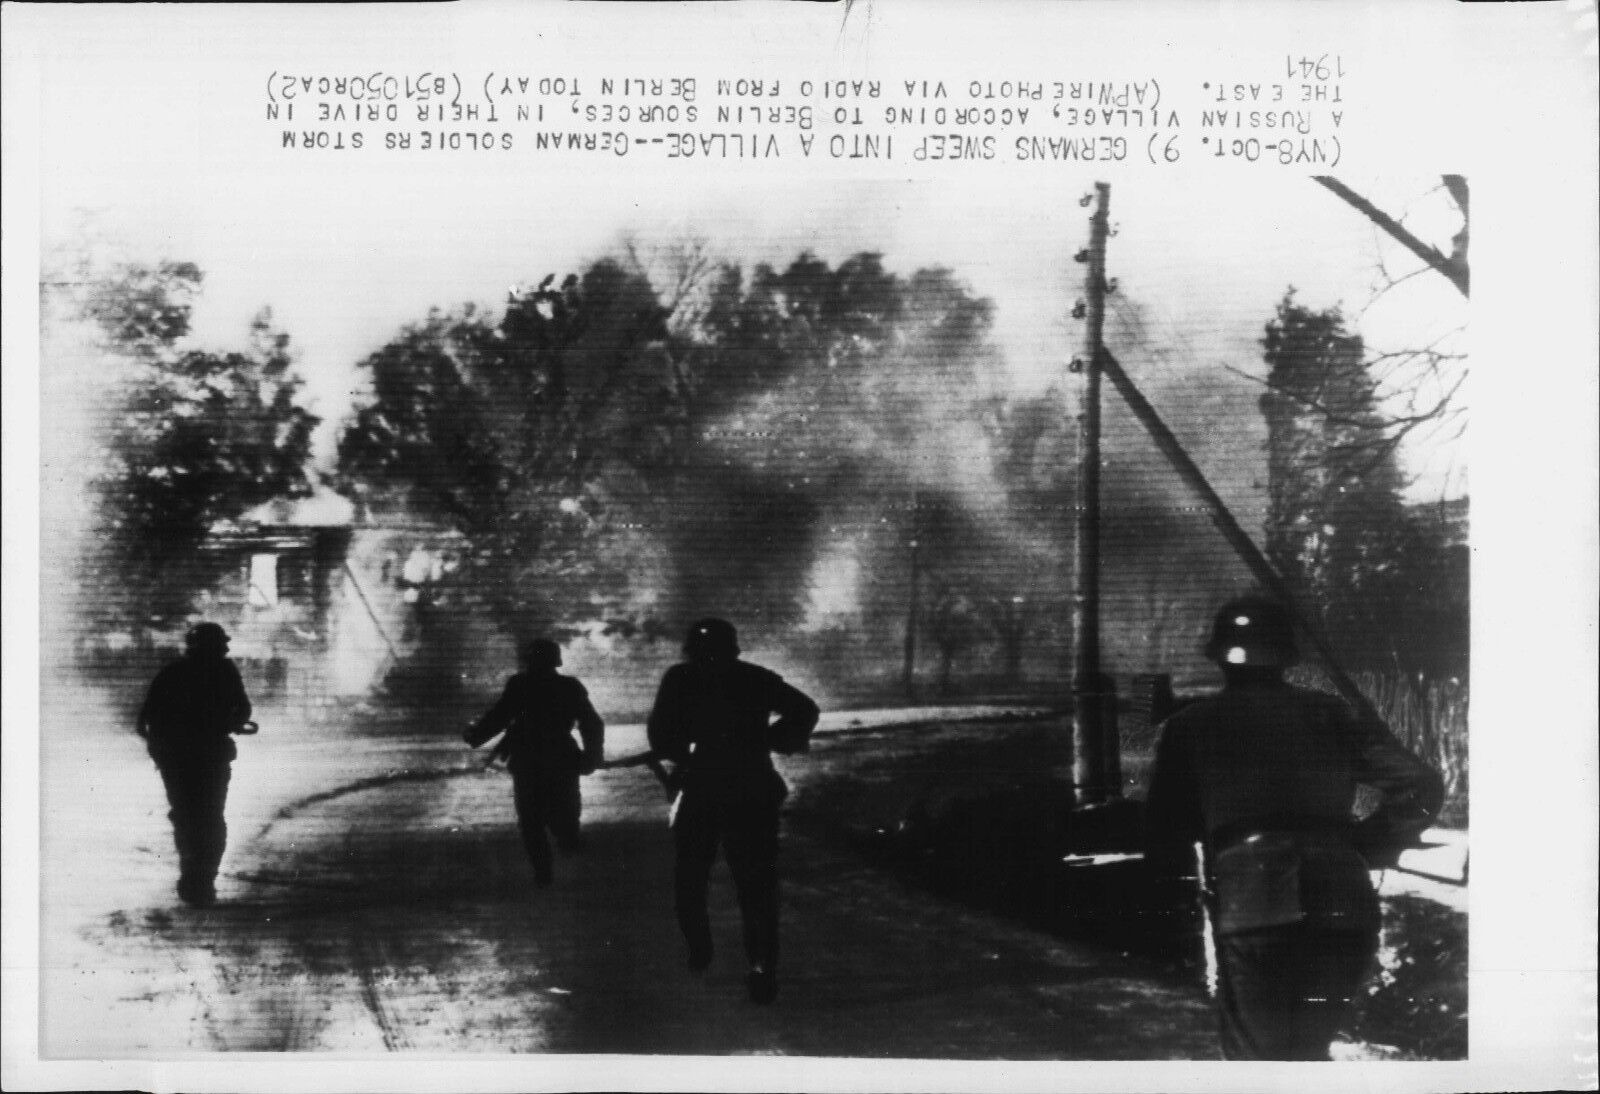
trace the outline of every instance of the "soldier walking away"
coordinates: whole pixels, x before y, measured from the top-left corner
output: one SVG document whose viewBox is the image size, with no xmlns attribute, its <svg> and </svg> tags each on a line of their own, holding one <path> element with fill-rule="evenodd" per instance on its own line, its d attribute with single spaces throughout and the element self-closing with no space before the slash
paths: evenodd
<svg viewBox="0 0 1600 1094">
<path fill-rule="evenodd" d="M 550 639 L 534 639 L 521 650 L 523 671 L 512 676 L 496 704 L 464 733 L 464 740 L 475 749 L 503 732 L 504 736 L 494 750 L 495 759 L 506 759 L 513 777 L 514 800 L 521 837 L 533 868 L 536 886 L 546 887 L 553 881 L 552 854 L 546 829 L 564 853 L 582 849 L 580 776 L 594 773 L 603 755 L 604 723 L 595 710 L 581 681 L 557 672 L 563 661 L 559 645 Z M 572 736 L 574 727 L 582 738 L 581 748 Z"/>
<path fill-rule="evenodd" d="M 236 665 L 228 659 L 229 635 L 220 625 L 203 621 L 186 632 L 186 653 L 160 670 L 151 684 L 135 725 L 160 773 L 168 799 L 180 869 L 177 894 L 187 904 L 205 906 L 215 902 L 215 880 L 226 843 L 225 803 L 237 748 L 230 734 L 253 731 L 252 709 Z"/>
<path fill-rule="evenodd" d="M 820 714 L 815 702 L 771 671 L 740 659 L 735 628 L 723 619 L 707 618 L 692 625 L 684 644 L 685 661 L 667 670 L 647 723 L 648 742 L 655 753 L 674 764 L 675 911 L 687 945 L 689 970 L 698 973 L 709 967 L 714 953 L 706 900 L 710 872 L 720 843 L 735 884 L 742 917 L 744 947 L 749 964 L 747 987 L 753 1003 L 772 1003 L 777 991 L 779 902 L 777 862 L 780 808 L 789 791 L 769 758 L 771 752 L 792 753 L 805 751 Z"/>
<path fill-rule="evenodd" d="M 1392 864 L 1434 819 L 1443 801 L 1440 775 L 1404 748 L 1371 710 L 1354 711 L 1338 698 L 1289 685 L 1282 676 L 1296 658 L 1291 617 L 1283 605 L 1262 596 L 1229 601 L 1217 614 L 1205 653 L 1223 670 L 1223 690 L 1184 707 L 1166 721 L 1158 743 L 1148 797 L 1151 857 L 1157 867 L 1181 873 L 1194 843 L 1201 843 L 1217 963 L 1217 993 L 1222 1049 L 1228 1059 L 1325 1060 L 1376 957 L 1379 910 L 1368 870 Z M 1381 796 L 1376 811 L 1358 822 L 1353 813 L 1358 783 Z"/>
</svg>

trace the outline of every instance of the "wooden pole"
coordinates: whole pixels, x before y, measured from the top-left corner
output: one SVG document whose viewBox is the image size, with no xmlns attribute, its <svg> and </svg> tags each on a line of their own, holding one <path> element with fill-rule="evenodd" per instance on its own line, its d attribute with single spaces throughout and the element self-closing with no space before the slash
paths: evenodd
<svg viewBox="0 0 1600 1094">
<path fill-rule="evenodd" d="M 1109 223 L 1109 184 L 1096 182 L 1095 206 L 1086 256 L 1085 316 L 1087 321 L 1083 354 L 1073 365 L 1084 374 L 1080 389 L 1077 438 L 1078 502 L 1075 526 L 1075 583 L 1071 617 L 1074 656 L 1073 691 L 1073 775 L 1075 804 L 1082 805 L 1101 803 L 1114 788 L 1106 787 L 1106 687 L 1100 668 L 1099 590 L 1100 470 L 1100 381 L 1106 284 L 1105 254 Z"/>
</svg>

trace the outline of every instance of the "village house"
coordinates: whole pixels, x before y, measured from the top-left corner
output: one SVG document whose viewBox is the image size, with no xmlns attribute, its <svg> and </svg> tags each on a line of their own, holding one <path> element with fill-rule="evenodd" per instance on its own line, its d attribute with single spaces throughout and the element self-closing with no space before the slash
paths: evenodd
<svg viewBox="0 0 1600 1094">
<path fill-rule="evenodd" d="M 233 635 L 232 652 L 252 693 L 263 701 L 313 708 L 373 693 L 424 644 L 419 621 L 431 606 L 432 591 L 454 569 L 460 548 L 459 535 L 436 525 L 397 518 L 359 519 L 353 502 L 321 486 L 310 498 L 272 501 L 213 528 L 203 550 L 222 557 L 212 570 L 224 576 L 195 597 L 194 616 L 221 623 Z"/>
</svg>

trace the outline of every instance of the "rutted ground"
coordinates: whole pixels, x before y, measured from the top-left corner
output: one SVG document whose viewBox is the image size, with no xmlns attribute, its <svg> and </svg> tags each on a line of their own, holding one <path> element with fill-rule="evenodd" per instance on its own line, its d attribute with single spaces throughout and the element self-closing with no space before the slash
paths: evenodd
<svg viewBox="0 0 1600 1094">
<path fill-rule="evenodd" d="M 515 831 L 507 779 L 447 740 L 401 737 L 328 740 L 265 737 L 242 742 L 219 907 L 201 911 L 175 906 L 160 785 L 131 738 L 108 742 L 120 771 L 85 791 L 84 766 L 61 760 L 47 767 L 47 837 L 55 853 L 46 894 L 45 1055 L 133 1056 L 210 1050 L 475 1051 L 739 1054 L 1041 1059 L 1208 1058 L 1214 1055 L 1210 1013 L 1194 988 L 1113 951 L 1071 943 L 930 897 L 791 827 L 784 849 L 784 962 L 780 1000 L 772 1008 L 753 1008 L 743 997 L 736 907 L 721 869 L 712 894 L 719 959 L 703 979 L 686 974 L 670 909 L 670 849 L 661 790 L 641 768 L 614 770 L 585 781 L 588 852 L 558 862 L 556 886 L 535 891 Z M 636 730 L 613 731 L 612 756 L 639 746 Z M 802 783 L 828 768 L 803 757 L 791 767 Z"/>
</svg>

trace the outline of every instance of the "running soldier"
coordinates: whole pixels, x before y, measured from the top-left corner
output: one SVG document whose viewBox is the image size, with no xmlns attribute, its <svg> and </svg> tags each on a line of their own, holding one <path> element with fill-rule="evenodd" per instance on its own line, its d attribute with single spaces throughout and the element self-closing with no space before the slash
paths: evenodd
<svg viewBox="0 0 1600 1094">
<path fill-rule="evenodd" d="M 749 965 L 746 985 L 752 1002 L 768 1004 L 776 997 L 779 917 L 778 854 L 780 807 L 789 790 L 771 763 L 770 752 L 793 753 L 805 751 L 820 714 L 814 701 L 769 670 L 741 660 L 734 627 L 722 619 L 707 618 L 691 626 L 684 645 L 685 661 L 667 670 L 646 726 L 652 752 L 674 764 L 675 910 L 686 943 L 689 969 L 697 973 L 709 967 L 714 953 L 707 906 L 709 875 L 720 843 L 734 880 L 742 916 L 744 946 Z"/>
<path fill-rule="evenodd" d="M 559 645 L 548 639 L 534 639 L 521 650 L 523 671 L 510 678 L 499 701 L 463 734 L 465 742 L 475 748 L 504 732 L 493 756 L 506 759 L 513 777 L 514 800 L 521 836 L 539 887 L 549 886 L 553 879 L 552 853 L 546 829 L 564 853 L 582 849 L 580 776 L 593 774 L 603 757 L 604 725 L 581 682 L 557 672 L 563 661 Z M 581 748 L 571 734 L 576 727 L 582 740 Z"/>
<path fill-rule="evenodd" d="M 1380 912 L 1368 870 L 1393 863 L 1433 820 L 1443 801 L 1440 776 L 1403 747 L 1371 710 L 1356 713 L 1338 698 L 1289 685 L 1282 676 L 1296 658 L 1291 617 L 1280 603 L 1256 596 L 1227 603 L 1216 616 L 1206 655 L 1221 667 L 1225 683 L 1220 693 L 1184 707 L 1165 722 L 1158 744 L 1148 797 L 1152 861 L 1172 873 L 1185 872 L 1193 843 L 1201 842 L 1217 960 L 1220 1031 L 1223 1053 L 1229 1059 L 1326 1060 L 1335 1035 L 1346 1021 L 1374 960 Z M 1358 823 L 1353 814 L 1357 784 L 1372 788 L 1382 796 L 1376 811 Z"/>
<path fill-rule="evenodd" d="M 215 902 L 215 881 L 226 844 L 225 804 L 237 748 L 230 734 L 254 731 L 249 721 L 253 709 L 236 666 L 228 659 L 229 635 L 219 624 L 202 622 L 187 631 L 185 654 L 161 669 L 151 684 L 135 725 L 162 777 L 169 805 L 180 872 L 176 893 L 187 904 L 205 906 Z"/>
</svg>

